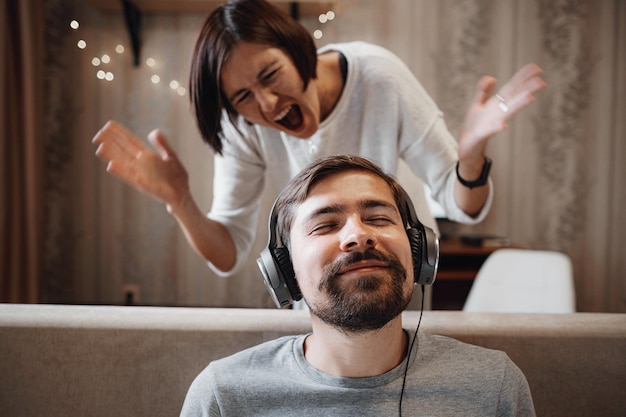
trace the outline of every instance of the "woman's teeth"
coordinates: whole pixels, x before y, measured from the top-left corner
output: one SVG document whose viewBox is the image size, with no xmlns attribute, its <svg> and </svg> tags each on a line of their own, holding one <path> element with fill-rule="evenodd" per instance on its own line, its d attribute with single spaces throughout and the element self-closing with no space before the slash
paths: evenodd
<svg viewBox="0 0 626 417">
<path fill-rule="evenodd" d="M 291 107 L 288 107 L 280 113 L 275 117 L 274 121 L 277 122 L 283 119 L 288 114 L 291 109 Z"/>
</svg>

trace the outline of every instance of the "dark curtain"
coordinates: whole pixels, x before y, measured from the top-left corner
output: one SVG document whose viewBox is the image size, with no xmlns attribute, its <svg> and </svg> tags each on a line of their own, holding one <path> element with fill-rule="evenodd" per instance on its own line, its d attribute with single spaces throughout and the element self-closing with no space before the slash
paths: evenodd
<svg viewBox="0 0 626 417">
<path fill-rule="evenodd" d="M 39 287 L 42 264 L 43 222 L 42 202 L 43 166 L 43 139 L 41 127 L 43 123 L 43 53 L 43 0 L 0 0 L 1 7 L 0 26 L 0 166 L 0 225 L 1 229 L 0 252 L 0 302 L 23 303 L 37 303 L 39 298 Z"/>
</svg>

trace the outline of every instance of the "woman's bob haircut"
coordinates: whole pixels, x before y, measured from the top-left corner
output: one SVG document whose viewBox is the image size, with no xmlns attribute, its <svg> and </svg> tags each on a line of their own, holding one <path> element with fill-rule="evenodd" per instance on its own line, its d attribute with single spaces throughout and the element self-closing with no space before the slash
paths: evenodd
<svg viewBox="0 0 626 417">
<path fill-rule="evenodd" d="M 313 39 L 305 28 L 281 10 L 264 0 L 232 0 L 213 11 L 208 17 L 201 30 L 194 48 L 189 81 L 190 97 L 197 125 L 204 140 L 216 154 L 222 154 L 222 116 L 226 113 L 231 120 L 238 114 L 223 93 L 221 86 L 221 71 L 235 45 L 241 41 L 260 44 L 281 49 L 288 55 L 296 67 L 306 89 L 310 80 L 316 78 L 317 52 Z"/>
</svg>

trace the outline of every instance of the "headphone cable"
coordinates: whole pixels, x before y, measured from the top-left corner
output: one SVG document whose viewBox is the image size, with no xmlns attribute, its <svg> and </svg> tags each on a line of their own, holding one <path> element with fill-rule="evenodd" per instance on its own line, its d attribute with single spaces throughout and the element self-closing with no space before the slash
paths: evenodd
<svg viewBox="0 0 626 417">
<path fill-rule="evenodd" d="M 417 338 L 418 331 L 420 326 L 423 314 L 424 307 L 425 289 L 425 285 L 421 285 L 422 294 L 420 314 L 417 326 L 408 350 L 401 391 L 400 396 L 398 413 L 399 417 L 402 417 L 402 407 L 403 395 L 405 390 L 406 380 L 408 372 L 409 363 L 412 350 Z"/>
</svg>

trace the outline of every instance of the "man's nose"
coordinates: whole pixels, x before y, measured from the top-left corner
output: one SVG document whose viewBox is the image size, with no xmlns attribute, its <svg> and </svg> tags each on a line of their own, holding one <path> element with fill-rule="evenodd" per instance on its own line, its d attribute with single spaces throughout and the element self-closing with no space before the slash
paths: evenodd
<svg viewBox="0 0 626 417">
<path fill-rule="evenodd" d="M 371 228 L 358 219 L 349 219 L 344 226 L 341 234 L 340 249 L 347 252 L 350 251 L 364 250 L 368 248 L 376 246 L 376 238 Z"/>
</svg>

